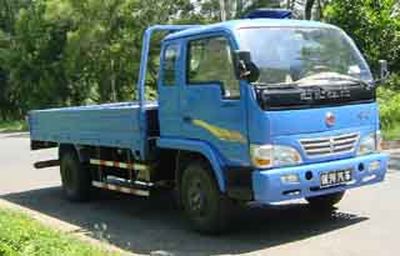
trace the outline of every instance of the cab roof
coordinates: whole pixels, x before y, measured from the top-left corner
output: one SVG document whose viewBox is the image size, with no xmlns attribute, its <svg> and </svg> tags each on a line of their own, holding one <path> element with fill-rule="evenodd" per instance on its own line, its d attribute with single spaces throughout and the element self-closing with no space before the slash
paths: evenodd
<svg viewBox="0 0 400 256">
<path fill-rule="evenodd" d="M 288 19 L 278 19 L 258 18 L 256 19 L 247 19 L 233 20 L 207 25 L 201 25 L 197 26 L 170 34 L 164 38 L 167 40 L 172 40 L 180 38 L 193 36 L 205 33 L 210 33 L 223 30 L 233 32 L 241 28 L 262 27 L 305 27 L 328 28 L 336 28 L 338 27 L 329 24 L 315 21 L 302 20 Z"/>
</svg>

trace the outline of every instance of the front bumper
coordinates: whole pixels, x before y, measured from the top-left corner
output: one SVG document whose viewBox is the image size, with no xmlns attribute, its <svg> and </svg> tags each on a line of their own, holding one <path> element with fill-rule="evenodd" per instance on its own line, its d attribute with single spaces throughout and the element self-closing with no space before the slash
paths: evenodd
<svg viewBox="0 0 400 256">
<path fill-rule="evenodd" d="M 263 203 L 269 203 L 307 197 L 311 197 L 326 194 L 342 191 L 353 188 L 376 183 L 383 181 L 387 169 L 389 157 L 388 154 L 378 153 L 369 155 L 356 157 L 348 159 L 298 166 L 273 169 L 269 170 L 262 170 L 254 171 L 252 175 L 253 191 L 254 200 Z M 320 173 L 345 169 L 353 168 L 351 181 L 339 186 L 327 188 L 320 188 Z M 299 182 L 293 183 L 288 183 L 282 180 L 282 176 L 288 174 L 297 174 L 299 178 Z M 369 170 L 370 163 L 379 161 L 379 166 L 373 171 Z"/>
</svg>

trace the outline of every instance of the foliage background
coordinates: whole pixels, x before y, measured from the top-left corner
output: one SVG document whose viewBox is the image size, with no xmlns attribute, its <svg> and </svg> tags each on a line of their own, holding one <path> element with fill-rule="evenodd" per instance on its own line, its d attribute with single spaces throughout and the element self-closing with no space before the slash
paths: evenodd
<svg viewBox="0 0 400 256">
<path fill-rule="evenodd" d="M 382 123 L 386 128 L 400 122 L 400 2 L 393 0 L 0 0 L 0 120 L 21 119 L 31 109 L 121 101 L 135 100 L 135 86 L 138 74 L 142 35 L 145 28 L 154 24 L 178 24 L 210 23 L 219 21 L 222 15 L 228 19 L 239 17 L 252 9 L 262 7 L 280 7 L 292 9 L 296 18 L 320 20 L 338 25 L 352 37 L 367 59 L 373 70 L 378 70 L 378 59 L 387 59 L 392 73 L 390 81 L 380 91 Z M 155 39 L 152 49 L 152 56 L 147 77 L 148 97 L 154 97 L 157 72 L 158 54 L 160 43 Z"/>
</svg>

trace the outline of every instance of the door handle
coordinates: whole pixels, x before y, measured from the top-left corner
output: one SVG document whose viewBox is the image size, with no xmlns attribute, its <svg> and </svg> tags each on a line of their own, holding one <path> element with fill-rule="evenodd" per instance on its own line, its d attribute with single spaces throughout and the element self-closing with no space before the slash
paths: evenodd
<svg viewBox="0 0 400 256">
<path fill-rule="evenodd" d="M 191 123 L 192 122 L 192 118 L 189 116 L 183 116 L 183 118 L 182 118 L 185 123 Z"/>
<path fill-rule="evenodd" d="M 222 101 L 221 103 L 221 107 L 234 107 L 238 106 L 237 102 L 231 102 L 227 101 L 227 102 Z"/>
</svg>

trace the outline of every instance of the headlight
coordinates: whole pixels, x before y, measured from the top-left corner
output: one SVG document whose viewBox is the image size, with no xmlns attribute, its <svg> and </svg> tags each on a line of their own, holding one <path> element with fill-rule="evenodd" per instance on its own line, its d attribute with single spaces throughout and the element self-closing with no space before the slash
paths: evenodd
<svg viewBox="0 0 400 256">
<path fill-rule="evenodd" d="M 297 150 L 293 148 L 288 146 L 276 145 L 251 145 L 250 149 L 250 153 L 253 165 L 258 168 L 267 168 L 280 166 L 284 166 L 295 165 L 302 162 L 301 157 Z"/>
<path fill-rule="evenodd" d="M 362 138 L 358 149 L 358 155 L 364 155 L 376 152 L 381 150 L 381 145 L 382 141 L 381 137 L 380 132 L 376 132 L 378 133 L 372 133 Z"/>
</svg>

